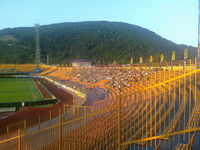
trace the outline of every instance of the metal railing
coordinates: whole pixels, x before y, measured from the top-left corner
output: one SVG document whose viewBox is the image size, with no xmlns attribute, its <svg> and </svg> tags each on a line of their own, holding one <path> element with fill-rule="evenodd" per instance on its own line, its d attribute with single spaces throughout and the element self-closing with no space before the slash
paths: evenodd
<svg viewBox="0 0 200 150">
<path fill-rule="evenodd" d="M 59 106 L 57 116 L 53 117 L 51 113 L 48 115 L 49 119 L 41 122 L 41 117 L 38 116 L 38 123 L 30 128 L 27 128 L 27 123 L 15 133 L 4 138 L 0 143 L 0 149 L 9 149 L 9 148 L 21 150 L 22 149 L 41 149 L 45 150 L 50 149 L 120 149 L 173 149 L 185 146 L 185 147 L 189 149 L 193 146 L 195 147 L 195 139 L 200 131 L 200 80 L 199 82 L 200 69 L 196 69 L 196 59 L 187 61 L 184 70 L 180 63 L 172 68 L 170 67 L 158 71 L 154 74 L 153 72 L 150 77 L 144 77 L 141 81 L 135 82 L 129 86 L 121 88 L 119 92 L 113 91 L 113 96 L 109 98 L 96 102 L 93 106 L 70 106 L 66 105 L 61 108 Z"/>
</svg>

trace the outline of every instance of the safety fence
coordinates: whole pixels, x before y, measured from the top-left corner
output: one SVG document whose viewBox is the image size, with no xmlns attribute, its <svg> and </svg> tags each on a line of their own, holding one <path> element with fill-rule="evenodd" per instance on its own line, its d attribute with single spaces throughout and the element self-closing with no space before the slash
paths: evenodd
<svg viewBox="0 0 200 150">
<path fill-rule="evenodd" d="M 199 85 L 200 87 L 199 77 L 200 69 L 196 70 L 196 67 L 192 67 L 192 61 L 189 61 L 189 65 L 187 69 L 184 70 L 180 67 L 175 68 L 177 69 L 160 72 L 160 74 L 155 74 L 154 79 L 146 82 L 150 85 L 142 90 L 136 91 L 139 97 L 140 109 L 137 109 L 137 115 L 132 116 L 133 118 L 124 122 L 126 123 L 119 123 L 120 127 L 119 126 L 118 132 L 120 136 L 118 136 L 118 146 L 122 149 L 176 149 L 174 148 L 181 149 L 187 148 L 190 149 L 193 145 L 196 137 L 198 142 L 200 139 L 199 134 L 200 112 L 200 102 L 199 100 L 200 96 Z M 159 77 L 163 80 L 158 83 Z M 194 63 L 193 66 L 197 66 Z M 197 150 L 197 145 L 195 147 Z"/>
<path fill-rule="evenodd" d="M 111 91 L 112 95 L 108 98 L 97 102 L 92 106 L 68 106 L 68 105 L 57 107 L 58 113 L 56 117 L 50 117 L 45 121 L 38 123 L 30 128 L 26 129 L 25 127 L 18 130 L 18 132 L 7 137 L 0 141 L 0 149 L 41 149 L 45 150 L 52 149 L 116 149 L 166 149 L 197 148 L 197 144 L 200 139 L 199 135 L 200 129 L 200 77 L 200 69 L 195 68 L 197 67 L 196 59 L 188 61 L 183 69 L 179 62 L 178 66 L 166 68 L 153 73 L 149 77 L 145 76 L 139 81 L 130 83 L 130 86 L 122 86 L 116 90 Z"/>
<path fill-rule="evenodd" d="M 55 142 L 55 149 L 57 142 L 55 141 L 60 141 L 64 136 L 74 132 L 81 127 L 83 127 L 94 118 L 98 117 L 99 116 L 100 118 L 100 113 L 102 113 L 106 110 L 104 110 L 100 112 L 95 112 L 95 108 L 94 110 L 93 107 L 89 106 L 79 106 L 71 105 L 73 106 L 66 105 L 62 108 L 59 108 L 58 117 L 54 117 L 50 110 L 49 119 L 43 122 L 41 122 L 41 117 L 38 118 L 38 124 L 35 126 L 27 128 L 26 121 L 22 121 L 21 123 L 25 126 L 20 129 L 19 129 L 17 133 L 10 135 L 10 139 L 5 138 L 5 140 L 1 141 L 0 142 L 0 148 L 3 149 L 36 149 L 44 147 L 50 144 Z M 9 137 L 9 132 L 8 135 Z"/>
</svg>

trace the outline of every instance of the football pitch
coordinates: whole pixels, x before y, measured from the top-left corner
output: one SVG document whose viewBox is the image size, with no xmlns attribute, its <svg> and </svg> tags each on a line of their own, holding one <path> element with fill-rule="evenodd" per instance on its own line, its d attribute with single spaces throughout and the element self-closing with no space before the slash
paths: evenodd
<svg viewBox="0 0 200 150">
<path fill-rule="evenodd" d="M 13 102 L 19 102 L 34 101 L 41 100 L 43 96 L 42 95 L 40 91 L 34 82 L 32 78 L 0 78 L 0 103 Z"/>
</svg>

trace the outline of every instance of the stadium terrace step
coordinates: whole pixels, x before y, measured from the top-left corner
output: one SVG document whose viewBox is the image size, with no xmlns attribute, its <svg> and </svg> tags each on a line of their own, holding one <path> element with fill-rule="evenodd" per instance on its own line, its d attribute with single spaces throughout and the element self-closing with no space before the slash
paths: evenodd
<svg viewBox="0 0 200 150">
<path fill-rule="evenodd" d="M 187 146 L 187 144 L 177 144 L 175 148 L 177 150 L 186 150 Z"/>
<path fill-rule="evenodd" d="M 184 102 L 182 99 L 181 104 L 179 107 L 179 109 L 174 117 L 172 121 L 170 121 L 170 123 L 167 128 L 166 127 L 163 133 L 164 134 L 168 134 L 172 132 L 177 128 L 175 127 L 179 124 L 178 123 L 180 120 L 183 114 L 185 109 L 188 102 L 187 100 L 184 104 Z M 181 91 L 181 95 L 183 95 L 183 91 Z"/>
</svg>

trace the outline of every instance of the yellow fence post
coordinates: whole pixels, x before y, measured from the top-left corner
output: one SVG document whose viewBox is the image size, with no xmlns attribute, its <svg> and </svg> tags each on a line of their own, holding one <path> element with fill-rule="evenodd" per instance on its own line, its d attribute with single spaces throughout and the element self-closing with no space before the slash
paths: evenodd
<svg viewBox="0 0 200 150">
<path fill-rule="evenodd" d="M 68 116 L 69 107 L 67 103 L 67 121 L 69 118 L 69 114 Z"/>
<path fill-rule="evenodd" d="M 40 130 L 40 113 L 38 116 L 38 130 Z"/>
<path fill-rule="evenodd" d="M 169 86 L 168 93 L 169 107 L 172 105 L 170 105 L 171 97 L 170 98 L 171 91 L 171 85 L 170 80 L 169 82 Z M 169 80 L 171 79 L 171 73 L 169 69 Z M 169 125 L 170 123 L 170 119 L 171 121 L 170 114 L 169 116 Z M 169 108 L 169 114 L 171 113 Z"/>
<path fill-rule="evenodd" d="M 165 98 L 166 98 L 165 93 L 166 93 L 165 89 L 166 91 L 166 82 L 164 85 L 164 101 L 163 99 L 164 103 L 164 114 L 166 111 Z M 165 68 L 164 70 L 164 83 L 165 81 Z M 165 127 L 165 118 L 164 120 L 164 129 Z"/>
<path fill-rule="evenodd" d="M 174 116 L 173 117 L 175 118 L 176 104 L 176 83 L 174 79 L 174 96 L 173 95 L 174 99 Z M 173 149 L 176 149 L 174 148 L 175 144 L 175 136 L 173 136 Z M 174 77 L 175 79 L 175 67 L 173 68 L 174 72 Z M 180 107 L 180 106 L 179 105 L 179 107 Z"/>
<path fill-rule="evenodd" d="M 154 124 L 155 130 L 155 136 L 157 135 L 157 131 L 156 133 L 157 128 L 156 124 L 157 120 L 156 117 L 157 119 L 156 113 L 156 111 L 157 113 L 156 108 L 157 94 L 156 90 L 158 89 L 156 87 L 155 90 L 154 94 L 155 100 L 154 101 L 155 105 L 154 103 L 155 111 L 155 126 Z M 157 82 L 157 77 L 155 73 L 155 85 Z M 156 146 L 156 139 L 155 141 L 155 148 Z"/>
<path fill-rule="evenodd" d="M 148 92 L 147 94 L 148 90 L 146 90 L 146 139 L 147 137 L 147 127 L 148 129 L 147 124 L 148 118 L 147 113 L 148 107 L 147 109 L 148 105 L 147 107 L 148 99 Z M 146 140 L 146 150 L 147 150 L 148 142 Z"/>
<path fill-rule="evenodd" d="M 84 107 L 84 122 L 86 125 L 86 107 Z"/>
<path fill-rule="evenodd" d="M 180 77 L 179 79 L 179 114 L 180 116 L 179 116 L 181 119 L 180 107 L 180 98 L 181 96 L 180 91 L 181 87 L 180 84 L 181 86 L 180 81 Z M 180 144 L 180 133 L 178 136 L 178 144 Z M 181 64 L 179 62 L 179 77 L 180 75 L 180 68 Z M 181 121 L 179 121 L 179 132 L 180 130 L 180 125 Z"/>
<path fill-rule="evenodd" d="M 197 96 L 196 91 L 197 93 L 196 88 L 196 81 L 197 83 L 196 78 L 196 64 L 197 66 L 196 62 L 197 64 L 196 58 L 195 56 L 195 94 L 194 98 L 195 104 L 196 106 L 196 94 Z"/>
<path fill-rule="evenodd" d="M 190 81 L 189 85 L 190 83 L 189 94 L 189 130 L 190 128 L 190 119 L 191 105 L 191 93 L 192 95 L 191 90 L 191 73 L 190 76 Z M 191 62 L 191 58 L 190 61 L 190 72 L 192 72 Z M 189 143 L 190 141 L 190 131 L 189 133 Z"/>
<path fill-rule="evenodd" d="M 62 150 L 62 119 L 63 119 L 60 115 L 59 117 L 59 150 Z"/>
<path fill-rule="evenodd" d="M 9 125 L 7 125 L 7 137 L 10 138 L 9 135 Z M 7 145 L 9 148 L 9 142 L 8 140 Z"/>
<path fill-rule="evenodd" d="M 18 132 L 18 150 L 21 150 L 22 149 L 21 145 L 22 147 L 21 143 L 22 145 L 21 137 L 22 133 L 21 135 L 21 129 L 19 129 Z"/>
<path fill-rule="evenodd" d="M 152 128 L 153 124 L 152 117 L 153 114 L 151 113 L 153 113 L 152 108 L 152 89 L 150 89 L 150 137 L 152 137 Z M 152 147 L 152 141 L 151 139 L 150 144 Z M 150 85 L 151 87 L 151 82 Z"/>
<path fill-rule="evenodd" d="M 185 75 L 186 73 L 186 69 L 184 69 L 184 105 L 185 107 L 186 99 L 186 79 Z M 184 110 L 184 131 L 185 129 L 185 108 Z M 183 141 L 185 141 L 185 134 L 183 134 Z"/>
<path fill-rule="evenodd" d="M 27 124 L 26 120 L 24 120 L 24 124 L 25 136 L 27 135 Z"/>
<path fill-rule="evenodd" d="M 51 111 L 50 109 L 49 116 L 49 127 L 51 124 Z"/>
<path fill-rule="evenodd" d="M 159 90 L 159 110 L 160 108 L 159 115 L 159 122 L 161 122 L 161 109 L 160 110 L 161 106 L 161 96 L 162 92 L 161 94 L 162 90 Z M 161 135 L 161 123 L 159 125 L 159 135 Z M 161 144 L 161 139 L 159 139 L 159 144 Z"/>
<path fill-rule="evenodd" d="M 9 125 L 7 125 L 7 136 L 9 136 Z"/>
<path fill-rule="evenodd" d="M 144 113 L 143 115 L 144 111 L 143 113 L 144 109 L 143 107 L 144 107 L 143 101 L 145 100 L 145 90 L 144 92 L 144 96 L 143 94 L 144 98 L 143 100 L 142 98 L 142 128 L 143 126 L 143 121 Z M 142 129 L 142 138 L 143 136 L 143 127 Z M 142 150 L 143 150 L 143 144 L 142 146 Z M 128 138 L 128 137 L 127 136 L 127 138 Z"/>
<path fill-rule="evenodd" d="M 64 106 L 63 111 L 64 116 L 65 116 L 65 110 L 66 112 L 65 108 L 66 110 L 66 105 L 64 104 L 63 108 Z M 67 119 L 64 117 L 63 120 Z"/>
<path fill-rule="evenodd" d="M 121 138 L 121 99 L 119 95 L 118 97 L 118 150 L 120 150 Z"/>
</svg>

